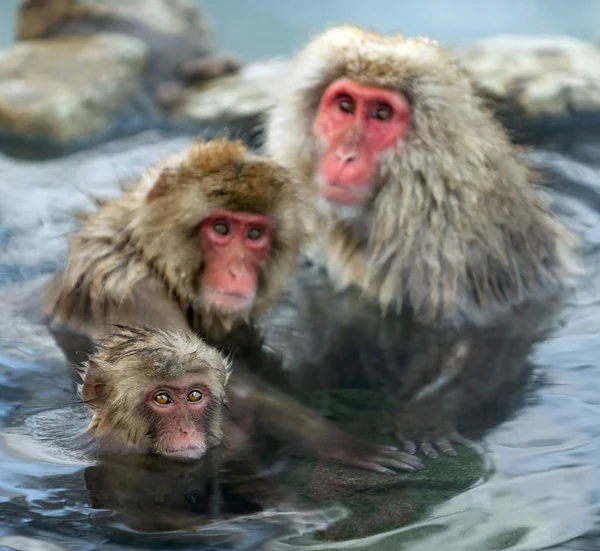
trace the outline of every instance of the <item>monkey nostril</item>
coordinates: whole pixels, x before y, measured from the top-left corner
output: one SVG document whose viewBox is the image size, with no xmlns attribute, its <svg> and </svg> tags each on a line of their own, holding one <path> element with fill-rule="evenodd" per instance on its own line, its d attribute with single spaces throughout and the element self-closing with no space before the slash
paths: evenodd
<svg viewBox="0 0 600 551">
<path fill-rule="evenodd" d="M 354 153 L 349 153 L 337 151 L 336 155 L 341 164 L 346 164 L 351 162 L 356 159 L 356 154 Z"/>
</svg>

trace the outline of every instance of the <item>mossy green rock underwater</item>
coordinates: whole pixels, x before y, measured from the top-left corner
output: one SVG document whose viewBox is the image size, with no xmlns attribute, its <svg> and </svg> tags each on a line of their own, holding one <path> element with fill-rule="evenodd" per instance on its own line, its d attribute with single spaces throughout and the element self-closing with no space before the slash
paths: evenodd
<svg viewBox="0 0 600 551">
<path fill-rule="evenodd" d="M 422 519 L 431 509 L 464 491 L 478 482 L 485 474 L 484 460 L 467 448 L 457 447 L 458 457 L 442 456 L 434 460 L 424 459 L 425 469 L 414 473 L 400 472 L 394 475 L 386 475 L 342 466 L 331 462 L 298 460 L 293 462 L 291 467 L 284 476 L 284 481 L 300 495 L 319 506 L 341 505 L 348 511 L 348 515 L 314 537 L 321 540 L 338 541 L 359 538 L 382 533 Z M 392 423 L 387 400 L 377 392 L 358 390 L 336 390 L 312 393 L 303 401 L 356 436 L 383 443 L 396 444 L 391 435 L 382 434 L 381 424 Z"/>
</svg>

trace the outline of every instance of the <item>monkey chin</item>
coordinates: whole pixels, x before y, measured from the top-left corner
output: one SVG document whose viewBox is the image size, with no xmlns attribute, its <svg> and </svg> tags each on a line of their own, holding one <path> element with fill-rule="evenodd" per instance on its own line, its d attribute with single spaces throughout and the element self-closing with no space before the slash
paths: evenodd
<svg viewBox="0 0 600 551">
<path fill-rule="evenodd" d="M 204 444 L 200 446 L 191 446 L 175 449 L 161 450 L 157 452 L 160 455 L 171 460 L 183 462 L 188 462 L 200 460 L 207 453 L 207 448 Z"/>
<path fill-rule="evenodd" d="M 357 186 L 353 189 L 330 183 L 319 175 L 318 182 L 319 193 L 317 203 L 317 208 L 319 212 L 326 216 L 332 215 L 342 221 L 351 221 L 362 216 L 364 208 L 363 207 L 369 198 L 369 190 L 368 186 Z"/>
<path fill-rule="evenodd" d="M 225 314 L 241 314 L 251 310 L 255 296 L 254 294 L 248 295 L 237 293 L 232 293 L 214 290 L 209 290 L 204 293 L 204 304 L 207 309 L 212 309 Z"/>
<path fill-rule="evenodd" d="M 341 221 L 351 221 L 355 220 L 361 216 L 363 211 L 362 204 L 352 205 L 345 205 L 334 202 L 320 194 L 318 197 L 316 206 L 318 211 L 327 218 L 332 217 L 336 218 Z"/>
</svg>

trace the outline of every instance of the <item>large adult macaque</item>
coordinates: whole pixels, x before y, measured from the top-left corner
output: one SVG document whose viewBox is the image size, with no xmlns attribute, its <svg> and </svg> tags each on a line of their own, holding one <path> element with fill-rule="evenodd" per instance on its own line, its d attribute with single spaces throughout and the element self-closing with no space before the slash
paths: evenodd
<svg viewBox="0 0 600 551">
<path fill-rule="evenodd" d="M 265 325 L 267 345 L 289 351 L 284 368 L 292 381 L 317 382 L 315 373 L 302 377 L 308 369 L 345 372 L 359 361 L 366 341 L 379 351 L 395 410 L 395 432 L 411 453 L 419 448 L 432 458 L 441 451 L 454 456 L 452 441 L 465 442 L 456 432 L 462 414 L 496 395 L 500 387 L 518 381 L 533 341 L 550 322 L 578 271 L 577 242 L 564 225 L 552 215 L 535 186 L 536 175 L 476 94 L 470 78 L 452 58 L 429 39 L 386 36 L 352 27 L 332 28 L 310 42 L 298 56 L 268 122 L 266 150 L 278 162 L 289 168 L 316 193 L 319 216 L 313 230 L 324 256 L 329 290 L 318 287 L 315 277 L 300 277 Z M 310 348 L 311 358 L 300 352 Z"/>
<path fill-rule="evenodd" d="M 168 158 L 152 170 L 120 198 L 99 206 L 98 211 L 83 218 L 83 227 L 72 236 L 66 267 L 50 283 L 42 299 L 42 308 L 58 343 L 72 363 L 80 363 L 93 349 L 91 339 L 104 338 L 111 324 L 134 326 L 148 325 L 203 334 L 206 339 L 228 353 L 234 353 L 252 339 L 252 321 L 276 300 L 284 283 L 294 269 L 303 235 L 302 206 L 297 188 L 286 170 L 269 160 L 251 155 L 240 142 L 214 141 L 194 144 L 188 151 Z M 413 470 L 421 464 L 411 457 L 387 447 L 377 446 L 352 437 L 312 412 L 237 369 L 229 384 L 237 404 L 263 419 L 270 419 L 271 432 L 296 443 L 306 452 L 322 457 L 335 458 L 355 466 L 388 473 L 392 467 Z"/>
</svg>

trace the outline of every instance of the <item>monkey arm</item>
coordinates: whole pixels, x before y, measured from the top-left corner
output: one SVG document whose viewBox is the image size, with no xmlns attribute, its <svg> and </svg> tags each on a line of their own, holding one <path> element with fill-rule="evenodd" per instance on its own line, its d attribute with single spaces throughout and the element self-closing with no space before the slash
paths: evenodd
<svg viewBox="0 0 600 551">
<path fill-rule="evenodd" d="M 436 458 L 438 454 L 435 448 L 448 455 L 457 455 L 451 443 L 471 444 L 457 433 L 458 414 L 467 399 L 466 390 L 471 386 L 467 372 L 469 367 L 468 360 L 469 353 L 474 343 L 469 338 L 462 338 L 454 342 L 441 347 L 438 343 L 431 343 L 432 347 L 413 358 L 400 380 L 400 390 L 396 398 L 395 409 L 395 425 L 396 435 L 403 443 L 407 452 L 414 453 L 419 449 L 430 458 Z"/>
<path fill-rule="evenodd" d="M 533 304 L 491 326 L 465 328 L 449 330 L 423 328 L 414 340 L 414 347 L 411 351 L 409 364 L 399 373 L 399 387 L 395 397 L 395 427 L 398 438 L 404 442 L 406 451 L 414 453 L 418 446 L 429 457 L 437 457 L 436 448 L 446 454 L 455 455 L 451 441 L 473 447 L 473 443 L 457 434 L 459 423 L 475 412 L 480 412 L 482 407 L 494 400 L 496 410 L 513 399 L 528 373 L 528 356 L 535 341 L 540 335 L 540 328 L 547 316 L 551 316 L 553 307 L 542 308 Z"/>
<path fill-rule="evenodd" d="M 392 473 L 394 468 L 413 471 L 422 467 L 421 462 L 416 458 L 390 447 L 377 445 L 359 439 L 347 433 L 315 412 L 303 406 L 247 373 L 234 372 L 228 384 L 228 394 L 230 398 L 230 408 L 234 418 L 253 415 L 259 426 L 268 434 L 287 442 L 292 442 L 304 453 L 325 459 L 335 459 L 352 466 L 384 473 Z"/>
</svg>

